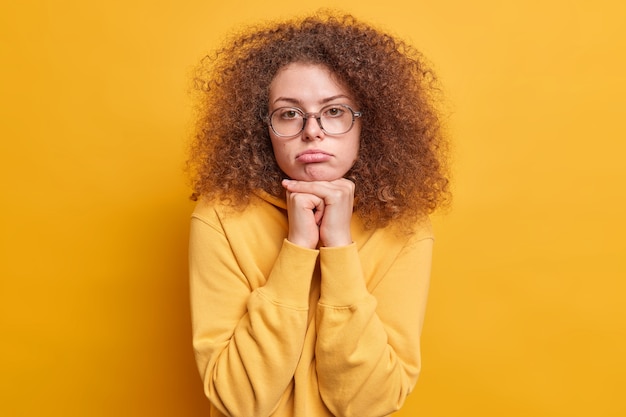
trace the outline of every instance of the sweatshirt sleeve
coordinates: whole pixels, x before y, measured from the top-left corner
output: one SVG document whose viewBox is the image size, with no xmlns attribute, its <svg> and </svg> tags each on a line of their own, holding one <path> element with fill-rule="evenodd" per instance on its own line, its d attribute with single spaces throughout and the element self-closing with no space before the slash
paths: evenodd
<svg viewBox="0 0 626 417">
<path fill-rule="evenodd" d="M 413 238 L 399 253 L 393 263 L 376 286 L 370 292 L 366 286 L 357 250 L 355 244 L 339 248 L 321 248 L 320 255 L 322 278 L 321 296 L 318 306 L 316 357 L 320 393 L 327 407 L 337 416 L 385 416 L 399 409 L 416 383 L 420 369 L 420 336 L 424 315 L 430 275 L 433 240 L 431 235 Z"/>
<path fill-rule="evenodd" d="M 191 222 L 189 254 L 190 259 L 190 284 L 194 350 L 198 367 L 204 382 L 205 393 L 215 407 L 227 416 L 268 416 L 278 405 L 281 397 L 291 382 L 303 346 L 307 323 L 310 280 L 319 252 L 300 248 L 285 241 L 264 287 L 254 289 L 240 268 L 217 218 L 208 218 L 193 216 Z"/>
</svg>

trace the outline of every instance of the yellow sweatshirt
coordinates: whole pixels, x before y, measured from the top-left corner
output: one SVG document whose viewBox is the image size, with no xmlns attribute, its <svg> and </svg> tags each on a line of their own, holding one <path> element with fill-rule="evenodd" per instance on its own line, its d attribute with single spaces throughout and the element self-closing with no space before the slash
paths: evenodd
<svg viewBox="0 0 626 417">
<path fill-rule="evenodd" d="M 199 202 L 192 216 L 190 242 L 190 282 L 194 346 L 197 364 L 204 382 L 204 390 L 211 402 L 211 416 L 257 417 L 386 416 L 399 409 L 416 383 L 420 369 L 420 338 L 430 275 L 433 236 L 428 219 L 416 226 L 412 235 L 394 233 L 387 229 L 365 230 L 356 216 L 352 219 L 351 230 L 354 243 L 348 246 L 313 250 L 297 246 L 286 240 L 288 225 L 286 203 L 260 191 L 244 211 L 236 211 L 218 203 Z"/>
</svg>

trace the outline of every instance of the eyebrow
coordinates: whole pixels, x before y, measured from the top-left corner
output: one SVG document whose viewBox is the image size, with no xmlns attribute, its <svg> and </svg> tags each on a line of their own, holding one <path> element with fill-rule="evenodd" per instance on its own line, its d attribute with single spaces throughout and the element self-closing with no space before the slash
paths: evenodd
<svg viewBox="0 0 626 417">
<path fill-rule="evenodd" d="M 344 94 L 341 94 L 337 95 L 322 99 L 319 104 L 326 104 L 326 103 L 342 98 L 349 99 L 351 98 Z M 301 104 L 301 101 L 295 98 L 283 97 L 279 97 L 272 102 L 275 103 L 280 101 L 284 101 L 288 103 L 299 105 Z"/>
</svg>

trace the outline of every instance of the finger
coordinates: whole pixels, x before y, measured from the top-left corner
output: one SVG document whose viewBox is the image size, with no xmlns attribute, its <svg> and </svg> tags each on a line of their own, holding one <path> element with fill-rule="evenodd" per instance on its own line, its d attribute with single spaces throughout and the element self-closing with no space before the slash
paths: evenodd
<svg viewBox="0 0 626 417">
<path fill-rule="evenodd" d="M 324 214 L 325 209 L 325 205 L 322 199 L 320 199 L 318 204 L 315 209 L 314 213 L 314 217 L 315 221 L 318 226 L 320 225 Z"/>
<path fill-rule="evenodd" d="M 318 196 L 313 194 L 294 192 L 289 192 L 287 199 L 289 205 L 294 206 L 292 207 L 310 211 L 323 210 L 324 206 L 324 200 Z"/>
<path fill-rule="evenodd" d="M 287 190 L 291 192 L 313 194 L 329 202 L 329 197 L 331 201 L 343 198 L 346 196 L 353 197 L 355 187 L 354 183 L 346 179 L 340 179 L 333 181 L 313 181 L 309 182 L 305 181 L 283 180 L 283 185 Z"/>
</svg>

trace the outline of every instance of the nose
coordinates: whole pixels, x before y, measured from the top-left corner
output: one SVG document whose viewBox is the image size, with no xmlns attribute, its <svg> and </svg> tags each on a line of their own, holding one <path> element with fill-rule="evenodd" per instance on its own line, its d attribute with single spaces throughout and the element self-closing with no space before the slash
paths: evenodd
<svg viewBox="0 0 626 417">
<path fill-rule="evenodd" d="M 320 119 L 318 115 L 312 114 L 306 114 L 304 120 L 303 139 L 307 140 L 324 139 L 324 133 L 322 129 Z"/>
</svg>

